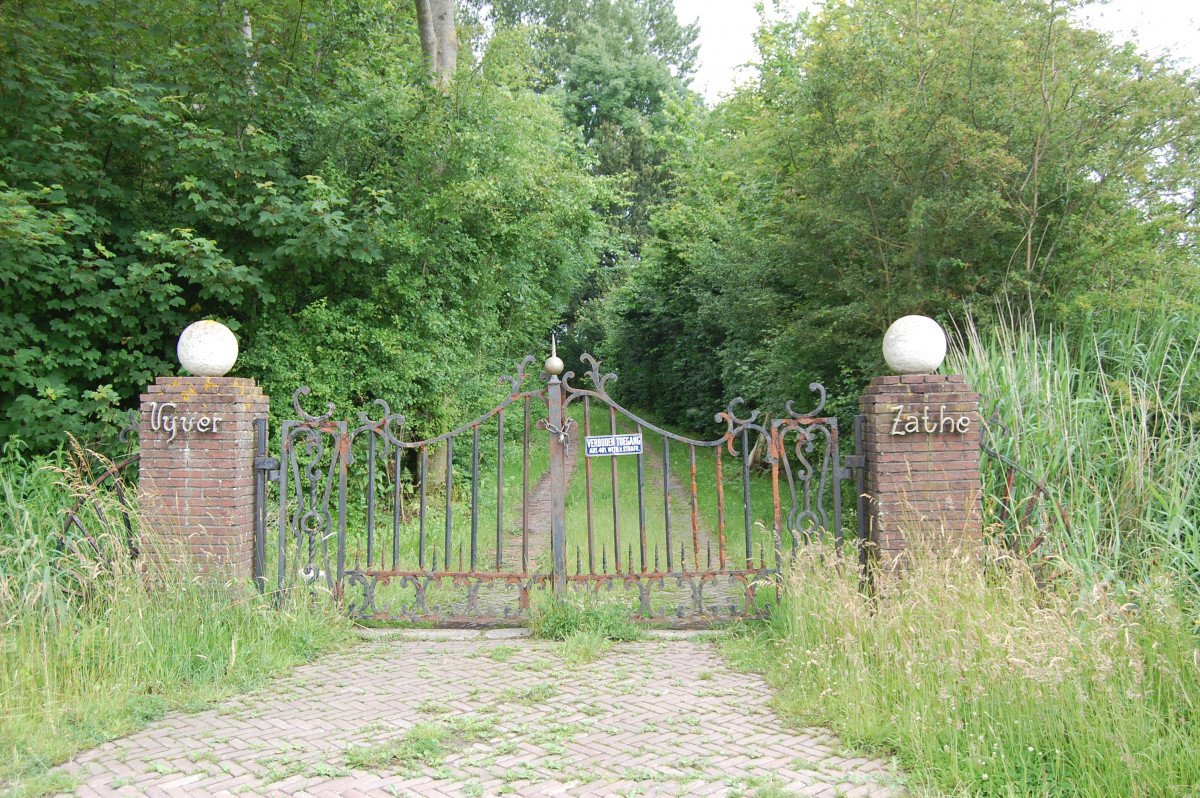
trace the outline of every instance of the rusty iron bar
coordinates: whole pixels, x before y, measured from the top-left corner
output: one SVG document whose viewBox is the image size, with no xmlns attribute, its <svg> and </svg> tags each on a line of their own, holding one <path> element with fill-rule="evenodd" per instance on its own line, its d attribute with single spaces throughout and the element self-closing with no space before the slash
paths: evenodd
<svg viewBox="0 0 1200 798">
<path fill-rule="evenodd" d="M 400 447 L 395 447 L 394 454 L 394 475 L 392 546 L 392 566 L 393 570 L 399 569 L 399 550 L 400 530 L 403 514 L 403 495 L 401 473 L 404 452 Z"/>
<path fill-rule="evenodd" d="M 479 493 L 479 425 L 477 424 L 473 427 L 472 444 L 471 504 L 470 570 L 475 571 L 477 567 L 478 539 Z"/>
<path fill-rule="evenodd" d="M 783 528 L 782 509 L 779 480 L 780 470 L 780 462 L 786 455 L 783 451 L 782 445 L 777 428 L 772 427 L 770 433 L 769 451 L 771 456 L 772 490 L 774 521 L 774 528 L 773 533 L 777 568 L 782 560 L 782 538 Z"/>
<path fill-rule="evenodd" d="M 722 571 L 726 568 L 725 509 L 725 502 L 722 463 L 722 447 L 715 447 L 715 469 L 716 487 L 718 499 L 718 538 L 719 566 Z"/>
<path fill-rule="evenodd" d="M 550 434 L 551 533 L 551 546 L 553 577 L 552 583 L 554 594 L 559 597 L 565 596 L 566 584 L 565 547 L 565 460 L 568 423 L 564 418 L 564 410 L 561 381 L 557 375 L 551 375 L 548 381 L 548 417 L 545 427 Z"/>
<path fill-rule="evenodd" d="M 496 514 L 496 572 L 502 571 L 503 566 L 503 535 L 504 503 L 503 499 L 504 483 L 504 412 L 502 408 L 497 416 L 498 429 L 497 448 L 497 481 Z"/>
<path fill-rule="evenodd" d="M 691 517 L 693 552 L 693 566 L 695 571 L 700 571 L 699 560 L 699 524 L 696 467 L 696 454 L 694 445 L 689 445 L 689 460 L 691 483 L 690 487 L 691 493 Z"/>
<path fill-rule="evenodd" d="M 446 452 L 446 460 L 444 485 L 445 495 L 445 513 L 443 559 L 448 566 L 452 553 L 453 506 L 452 502 L 453 486 L 453 458 L 454 436 L 450 436 L 445 440 Z"/>
<path fill-rule="evenodd" d="M 594 506 L 592 488 L 592 465 L 591 458 L 585 456 L 585 483 L 588 553 L 588 566 L 590 574 L 595 572 L 594 553 Z M 591 435 L 590 412 L 590 397 L 584 397 L 584 432 L 585 438 Z"/>
<path fill-rule="evenodd" d="M 375 469 L 376 463 L 376 435 L 373 431 L 368 437 L 368 471 L 367 494 L 367 567 L 369 568 L 373 565 L 374 559 L 376 493 Z"/>
<path fill-rule="evenodd" d="M 637 481 L 639 516 L 640 567 L 642 571 L 646 572 L 647 552 L 647 525 L 645 495 L 644 454 L 644 444 L 642 450 L 637 453 Z M 639 423 L 637 430 L 639 437 L 644 441 L 643 427 Z"/>
<path fill-rule="evenodd" d="M 530 400 L 527 396 L 524 401 L 523 464 L 522 513 L 522 539 L 521 543 L 522 573 L 528 573 L 529 537 L 528 511 L 529 505 L 530 439 Z"/>
<path fill-rule="evenodd" d="M 425 567 L 427 540 L 426 527 L 427 511 L 428 453 L 426 445 L 420 445 L 420 481 L 419 534 L 419 565 L 423 571 Z"/>
<path fill-rule="evenodd" d="M 620 530 L 618 484 L 618 468 L 617 457 L 610 455 L 612 496 L 613 522 L 614 562 L 615 573 L 621 573 L 620 548 Z M 615 409 L 610 404 L 609 408 L 610 420 L 610 434 L 615 437 L 617 433 Z"/>
<path fill-rule="evenodd" d="M 668 571 L 674 571 L 672 555 L 671 524 L 670 462 L 669 439 L 663 435 L 663 465 L 665 544 Z"/>
<path fill-rule="evenodd" d="M 749 469 L 750 465 L 749 435 L 747 429 L 743 428 L 741 432 L 742 448 L 741 464 L 742 468 L 743 498 L 745 533 L 745 550 L 746 568 L 750 570 L 753 566 L 752 518 Z"/>
</svg>

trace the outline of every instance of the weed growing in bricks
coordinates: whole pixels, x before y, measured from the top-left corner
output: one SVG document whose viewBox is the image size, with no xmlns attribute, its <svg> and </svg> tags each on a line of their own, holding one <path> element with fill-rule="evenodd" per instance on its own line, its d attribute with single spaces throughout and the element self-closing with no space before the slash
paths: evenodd
<svg viewBox="0 0 1200 798">
<path fill-rule="evenodd" d="M 562 598 L 549 597 L 535 603 L 531 608 L 529 628 L 533 636 L 551 640 L 564 640 L 574 633 L 584 631 L 591 632 L 606 640 L 619 641 L 639 640 L 643 635 L 642 630 L 631 620 L 629 607 L 623 602 L 605 602 L 591 596 L 570 595 Z"/>
<path fill-rule="evenodd" d="M 492 735 L 494 730 L 490 722 L 484 719 L 472 717 L 464 717 L 441 723 L 428 722 L 416 724 L 398 738 L 369 746 L 355 746 L 346 750 L 346 763 L 352 768 L 367 770 L 394 770 L 403 774 L 440 766 L 446 756 L 471 744 L 486 739 Z"/>
</svg>

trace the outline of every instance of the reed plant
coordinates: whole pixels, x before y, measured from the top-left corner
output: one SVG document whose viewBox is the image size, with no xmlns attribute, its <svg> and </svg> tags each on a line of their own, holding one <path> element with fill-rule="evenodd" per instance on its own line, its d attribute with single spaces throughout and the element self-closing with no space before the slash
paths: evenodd
<svg viewBox="0 0 1200 798">
<path fill-rule="evenodd" d="M 75 752 L 132 731 L 170 710 L 201 708 L 210 700 L 252 687 L 351 639 L 349 626 L 331 601 L 316 598 L 287 602 L 285 612 L 244 584 L 217 584 L 176 564 L 160 568 L 130 559 L 127 541 L 115 539 L 116 531 L 97 534 L 89 545 L 58 545 L 56 541 L 79 474 L 62 453 L 34 461 L 10 450 L 0 461 L 0 671 L 0 785 L 35 778 Z M 135 534 L 155 534 L 134 512 Z"/>
<path fill-rule="evenodd" d="M 1053 502 L 1042 502 L 1031 523 L 1015 531 L 1019 550 L 1037 549 L 1036 556 L 1085 576 L 1088 581 L 1117 589 L 1165 570 L 1196 611 L 1200 590 L 1200 484 L 1200 320 L 1181 316 L 1148 317 L 1130 313 L 1109 313 L 1069 330 L 1040 329 L 1031 321 L 1011 315 L 986 329 L 968 321 L 948 359 L 946 369 L 963 374 L 981 395 L 983 416 L 995 418 L 987 444 L 1019 463 L 1047 486 Z M 985 456 L 985 487 L 993 529 L 1000 524 L 998 499 L 1003 496 L 1006 466 Z M 1011 505 L 1023 521 L 1032 484 L 1019 479 Z M 1060 519 L 1053 503 L 1061 505 L 1066 524 Z"/>
</svg>

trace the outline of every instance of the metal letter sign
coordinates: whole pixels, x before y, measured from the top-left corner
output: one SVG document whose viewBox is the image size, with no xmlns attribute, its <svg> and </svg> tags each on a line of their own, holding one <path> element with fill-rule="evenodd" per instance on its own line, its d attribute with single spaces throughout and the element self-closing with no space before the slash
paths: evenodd
<svg viewBox="0 0 1200 798">
<path fill-rule="evenodd" d="M 641 434 L 618 434 L 620 435 L 592 436 L 585 438 L 586 454 L 589 457 L 626 454 L 641 454 L 643 450 L 642 438 Z"/>
</svg>

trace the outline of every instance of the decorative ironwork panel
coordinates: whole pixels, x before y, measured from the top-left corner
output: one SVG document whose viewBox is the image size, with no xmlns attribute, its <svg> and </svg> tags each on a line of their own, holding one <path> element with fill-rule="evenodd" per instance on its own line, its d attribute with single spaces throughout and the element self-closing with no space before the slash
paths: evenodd
<svg viewBox="0 0 1200 798">
<path fill-rule="evenodd" d="M 292 395 L 296 419 L 282 423 L 280 459 L 268 458 L 264 435 L 260 444 L 260 575 L 271 573 L 280 594 L 297 586 L 329 591 L 356 618 L 485 625 L 522 622 L 536 596 L 574 592 L 626 603 L 633 618 L 677 624 L 763 616 L 769 609 L 782 560 L 803 541 L 829 533 L 842 545 L 841 480 L 851 474 L 840 459 L 837 418 L 823 415 L 825 389 L 811 385 L 819 400 L 813 411 L 768 419 L 755 409 L 742 418 L 740 397 L 714 417 L 723 433 L 707 441 L 678 434 L 631 413 L 608 394 L 615 377 L 590 355 L 583 355 L 582 385 L 555 355 L 531 387 L 532 355 L 499 381 L 509 390 L 492 410 L 446 433 L 427 439 L 409 440 L 405 419 L 380 399 L 353 420 L 336 420 L 333 404 L 318 415 L 303 408 L 306 386 Z M 274 546 L 265 546 L 269 516 L 274 518 Z M 770 474 L 769 482 L 754 475 L 756 458 Z"/>
</svg>

